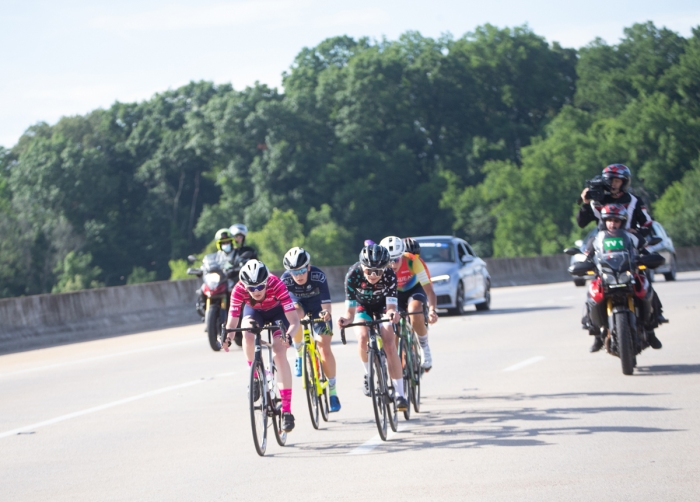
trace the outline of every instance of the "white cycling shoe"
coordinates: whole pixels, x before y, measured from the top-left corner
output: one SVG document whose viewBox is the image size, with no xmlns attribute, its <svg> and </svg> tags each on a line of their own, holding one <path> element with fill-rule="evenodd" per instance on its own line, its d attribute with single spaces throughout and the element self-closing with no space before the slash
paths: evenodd
<svg viewBox="0 0 700 502">
<path fill-rule="evenodd" d="M 422 358 L 422 367 L 427 373 L 432 367 L 432 359 L 430 349 L 431 348 L 427 345 L 424 347 L 421 346 Z"/>
</svg>

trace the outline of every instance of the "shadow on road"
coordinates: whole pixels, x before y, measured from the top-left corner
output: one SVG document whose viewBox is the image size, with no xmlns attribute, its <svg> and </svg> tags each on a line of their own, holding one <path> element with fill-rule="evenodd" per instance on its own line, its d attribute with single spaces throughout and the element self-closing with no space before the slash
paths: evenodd
<svg viewBox="0 0 700 502">
<path fill-rule="evenodd" d="M 636 368 L 637 374 L 641 376 L 651 376 L 672 375 L 695 374 L 700 374 L 700 364 L 678 364 L 676 365 L 661 365 L 642 367 Z"/>
<path fill-rule="evenodd" d="M 568 407 L 536 408 L 530 407 L 479 409 L 464 409 L 464 396 L 442 397 L 432 402 L 426 400 L 424 407 L 432 410 L 413 415 L 409 422 L 400 419 L 401 432 L 389 441 L 382 443 L 369 454 L 382 454 L 430 448 L 478 448 L 486 446 L 512 447 L 517 446 L 544 446 L 555 444 L 557 436 L 588 435 L 605 433 L 628 434 L 647 434 L 681 431 L 676 429 L 629 425 L 614 425 L 590 426 L 579 422 L 586 417 L 611 413 L 637 413 L 643 423 L 647 414 L 674 410 L 670 408 L 649 406 L 618 406 Z M 319 436 L 320 441 L 295 444 L 293 449 L 286 450 L 279 456 L 304 456 L 309 454 L 336 455 L 348 454 L 361 445 L 356 442 L 326 442 Z M 552 399 L 572 397 L 609 396 L 651 396 L 655 394 L 602 392 L 604 393 L 580 393 L 527 396 L 520 394 L 510 399 L 503 396 L 487 396 L 483 399 L 504 399 L 512 401 L 542 397 Z M 338 421 L 334 426 L 367 429 L 368 435 L 378 433 L 371 415 L 369 420 Z M 567 421 L 567 426 L 552 426 L 563 422 Z"/>
<path fill-rule="evenodd" d="M 530 394 L 518 393 L 495 395 L 497 394 L 483 395 L 471 394 L 467 393 L 455 396 L 439 396 L 435 398 L 437 401 L 470 400 L 476 401 L 491 400 L 522 401 L 530 401 L 538 399 L 554 399 L 594 397 L 618 397 L 649 396 L 666 395 L 667 393 L 616 392 L 601 392 L 578 392 L 564 393 L 542 394 Z M 465 389 L 466 393 L 473 389 Z"/>
</svg>

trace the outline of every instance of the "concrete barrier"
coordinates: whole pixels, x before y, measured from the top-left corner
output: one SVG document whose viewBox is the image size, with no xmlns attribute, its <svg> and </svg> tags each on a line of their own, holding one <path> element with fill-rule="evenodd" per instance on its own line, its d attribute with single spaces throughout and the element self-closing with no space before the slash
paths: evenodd
<svg viewBox="0 0 700 502">
<path fill-rule="evenodd" d="M 41 295 L 0 300 L 0 354 L 132 333 L 199 322 L 200 318 L 194 311 L 194 293 L 201 283 L 200 279 L 178 280 L 105 288 L 53 295 Z M 559 255 L 517 258 L 490 258 L 485 260 L 495 288 L 509 286 L 562 282 L 572 280 L 566 270 L 569 264 L 569 256 Z M 344 279 L 349 266 L 322 267 L 328 279 L 332 299 L 336 302 L 344 300 Z M 677 248 L 677 265 L 679 271 L 700 270 L 700 247 Z"/>
</svg>

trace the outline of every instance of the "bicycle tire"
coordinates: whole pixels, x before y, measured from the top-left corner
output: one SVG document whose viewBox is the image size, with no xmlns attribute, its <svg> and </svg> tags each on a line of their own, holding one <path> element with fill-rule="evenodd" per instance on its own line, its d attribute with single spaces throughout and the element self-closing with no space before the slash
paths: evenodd
<svg viewBox="0 0 700 502">
<path fill-rule="evenodd" d="M 260 456 L 264 456 L 266 450 L 267 438 L 268 417 L 267 410 L 267 395 L 265 387 L 265 376 L 263 364 L 260 360 L 255 360 L 251 366 L 250 370 L 249 385 L 249 400 L 252 432 L 255 447 L 257 452 Z M 254 391 L 257 387 L 258 392 Z"/>
<path fill-rule="evenodd" d="M 303 370 L 304 384 L 309 412 L 314 429 L 319 429 L 319 410 L 320 406 L 319 399 L 315 383 L 313 363 L 312 357 L 307 347 L 305 344 L 303 354 Z"/>
<path fill-rule="evenodd" d="M 284 447 L 286 444 L 287 436 L 287 432 L 282 430 L 282 410 L 281 412 L 282 402 L 280 392 L 277 383 L 277 371 L 276 367 L 273 367 L 272 376 L 272 406 L 270 409 L 272 413 L 273 427 L 276 440 L 279 445 Z"/>
<path fill-rule="evenodd" d="M 419 414 L 420 410 L 421 386 L 420 381 L 422 374 L 419 345 L 415 333 L 412 342 L 412 352 L 413 374 L 411 385 L 411 401 L 415 412 Z"/>
<path fill-rule="evenodd" d="M 325 422 L 328 422 L 330 411 L 330 390 L 328 380 L 323 369 L 318 349 L 316 349 L 316 359 L 318 363 L 318 378 L 322 388 L 319 398 L 320 409 L 322 418 Z"/>
<path fill-rule="evenodd" d="M 396 391 L 393 387 L 393 384 L 389 385 L 390 379 L 388 372 L 388 365 L 385 354 L 382 354 L 381 360 L 383 368 L 385 382 L 387 382 L 385 395 L 384 396 L 384 402 L 387 412 L 389 424 L 393 432 L 398 432 L 398 411 L 396 407 Z"/>
<path fill-rule="evenodd" d="M 376 423 L 380 438 L 384 441 L 387 441 L 387 425 L 388 419 L 384 396 L 386 393 L 386 383 L 383 376 L 379 354 L 378 354 L 371 349 L 368 354 L 369 360 L 369 376 L 370 396 L 372 401 Z"/>
<path fill-rule="evenodd" d="M 412 396 L 412 386 L 413 380 L 412 371 L 413 373 L 412 360 L 410 350 L 408 350 L 406 339 L 401 336 L 399 346 L 399 354 L 402 367 L 403 380 L 405 396 L 408 403 L 408 407 L 403 413 L 405 420 L 410 420 Z"/>
</svg>

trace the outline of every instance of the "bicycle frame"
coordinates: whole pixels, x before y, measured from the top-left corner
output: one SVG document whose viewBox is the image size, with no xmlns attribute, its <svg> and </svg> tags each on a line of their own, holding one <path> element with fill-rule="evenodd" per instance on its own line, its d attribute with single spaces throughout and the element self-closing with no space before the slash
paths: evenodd
<svg viewBox="0 0 700 502">
<path fill-rule="evenodd" d="M 304 350 L 304 354 L 302 366 L 302 385 L 306 392 L 308 405 L 313 427 L 318 430 L 319 425 L 318 414 L 319 410 L 324 421 L 328 421 L 329 413 L 329 406 L 327 392 L 329 392 L 329 383 L 323 372 L 322 363 L 320 355 L 313 332 L 313 323 L 325 322 L 321 319 L 316 319 L 312 318 L 312 314 L 308 313 L 301 321 L 302 327 Z M 311 389 L 307 388 L 308 385 L 314 386 Z M 308 357 L 311 361 L 306 361 Z"/>
</svg>

